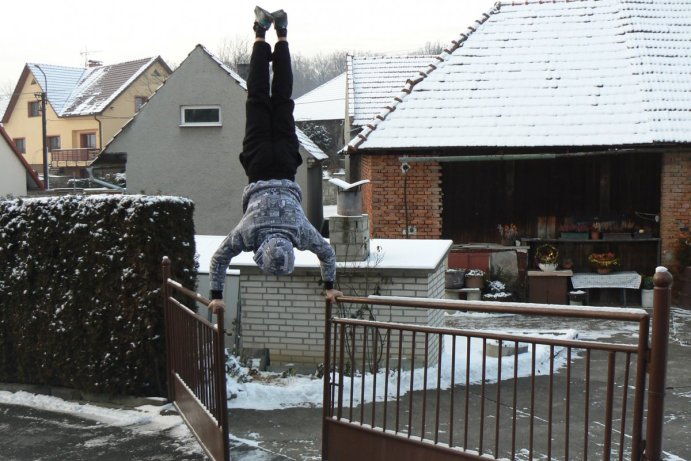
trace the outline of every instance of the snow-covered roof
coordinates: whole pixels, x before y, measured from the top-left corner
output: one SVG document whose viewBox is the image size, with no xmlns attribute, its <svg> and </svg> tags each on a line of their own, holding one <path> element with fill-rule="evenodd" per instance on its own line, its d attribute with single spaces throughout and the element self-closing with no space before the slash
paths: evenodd
<svg viewBox="0 0 691 461">
<path fill-rule="evenodd" d="M 78 68 L 41 64 L 28 63 L 27 65 L 40 87 L 47 92 L 48 101 L 59 116 L 77 116 L 99 114 L 136 79 L 157 60 L 163 63 L 167 67 L 159 57 L 148 58 L 110 65 L 85 68 Z"/>
<path fill-rule="evenodd" d="M 328 159 L 328 155 L 320 148 L 302 131 L 298 128 L 296 128 L 296 132 L 297 136 L 299 142 L 306 151 L 310 155 L 316 160 L 324 160 Z"/>
<path fill-rule="evenodd" d="M 452 240 L 414 239 L 370 239 L 370 264 L 376 264 L 377 269 L 388 270 L 397 269 L 434 271 L 446 256 L 452 245 Z M 195 235 L 196 252 L 199 256 L 199 273 L 208 273 L 211 258 L 225 237 L 213 235 Z M 295 268 L 319 268 L 319 261 L 316 255 L 308 251 L 295 250 Z M 231 261 L 231 268 L 256 267 L 252 252 L 242 252 Z M 367 262 L 353 263 L 346 263 L 338 262 L 338 267 L 365 267 Z M 412 259 L 411 255 L 416 255 Z"/>
<path fill-rule="evenodd" d="M 344 120 L 345 116 L 346 78 L 345 72 L 330 80 L 295 100 L 294 118 L 297 121 Z"/>
<path fill-rule="evenodd" d="M 349 143 L 350 150 L 359 149 L 479 146 L 600 146 L 665 142 L 691 142 L 691 2 L 683 0 L 522 0 L 501 2 L 458 39 L 418 81 L 411 82 L 368 127 Z"/>
<path fill-rule="evenodd" d="M 435 56 L 429 55 L 373 56 L 361 56 L 347 55 L 348 114 L 352 119 L 352 124 L 358 126 L 366 125 L 377 114 L 389 104 L 394 96 L 399 93 L 408 79 L 417 77 L 420 71 L 426 70 L 428 65 L 435 60 Z"/>
</svg>

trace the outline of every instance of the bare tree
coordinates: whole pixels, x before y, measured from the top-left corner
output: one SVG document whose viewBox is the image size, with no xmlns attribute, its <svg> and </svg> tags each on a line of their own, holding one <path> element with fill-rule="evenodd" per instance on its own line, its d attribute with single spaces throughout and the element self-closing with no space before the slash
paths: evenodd
<svg viewBox="0 0 691 461">
<path fill-rule="evenodd" d="M 228 38 L 224 39 L 218 51 L 218 58 L 224 63 L 236 71 L 244 78 L 247 77 L 241 68 L 250 62 L 251 50 L 254 40 L 244 36 L 237 35 L 233 38 Z"/>
<path fill-rule="evenodd" d="M 294 76 L 293 97 L 296 98 L 315 88 L 345 71 L 346 61 L 346 51 L 337 51 L 329 53 L 321 53 L 312 57 L 307 57 L 299 53 L 292 53 L 292 63 Z M 240 35 L 233 38 L 228 38 L 223 41 L 217 53 L 220 60 L 233 69 L 244 78 L 246 78 L 245 68 L 249 61 L 254 40 Z"/>
<path fill-rule="evenodd" d="M 446 46 L 441 41 L 431 42 L 428 41 L 420 48 L 414 52 L 414 54 L 435 55 L 441 54 Z"/>
</svg>

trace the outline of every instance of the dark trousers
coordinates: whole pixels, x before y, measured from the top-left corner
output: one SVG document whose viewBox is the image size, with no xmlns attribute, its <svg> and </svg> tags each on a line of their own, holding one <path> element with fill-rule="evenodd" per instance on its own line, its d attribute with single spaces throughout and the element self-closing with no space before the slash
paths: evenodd
<svg viewBox="0 0 691 461">
<path fill-rule="evenodd" d="M 248 95 L 246 106 L 246 127 L 240 159 L 250 182 L 273 179 L 289 179 L 294 181 L 298 166 L 302 163 L 293 114 L 294 102 L 291 98 L 293 83 L 290 53 L 287 42 L 278 41 L 272 54 L 270 44 L 263 42 L 254 42 L 247 81 Z M 273 80 L 270 85 L 269 62 L 273 62 Z"/>
</svg>

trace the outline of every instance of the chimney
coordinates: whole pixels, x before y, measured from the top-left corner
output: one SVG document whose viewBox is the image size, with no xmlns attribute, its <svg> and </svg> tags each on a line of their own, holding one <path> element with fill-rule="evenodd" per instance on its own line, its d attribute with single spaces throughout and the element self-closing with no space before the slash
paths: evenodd
<svg viewBox="0 0 691 461">
<path fill-rule="evenodd" d="M 103 65 L 103 63 L 102 61 L 94 60 L 88 60 L 88 68 L 99 67 Z"/>
<path fill-rule="evenodd" d="M 369 256 L 370 251 L 369 242 L 369 216 L 362 213 L 362 199 L 361 186 L 370 180 L 364 180 L 351 184 L 336 178 L 328 180 L 338 187 L 337 198 L 337 215 L 329 217 L 329 240 L 335 251 L 337 261 L 350 262 L 365 261 Z"/>
</svg>

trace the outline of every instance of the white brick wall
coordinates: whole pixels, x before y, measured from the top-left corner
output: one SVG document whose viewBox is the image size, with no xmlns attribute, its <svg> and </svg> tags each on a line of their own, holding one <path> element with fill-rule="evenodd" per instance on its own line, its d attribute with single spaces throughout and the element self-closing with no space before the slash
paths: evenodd
<svg viewBox="0 0 691 461">
<path fill-rule="evenodd" d="M 319 282 L 320 278 L 319 268 L 297 268 L 291 276 L 278 277 L 265 275 L 255 268 L 243 268 L 240 281 L 242 348 L 269 348 L 272 366 L 283 363 L 316 364 L 323 362 L 323 340 L 325 316 L 325 303 Z M 444 298 L 444 275 L 446 268 L 446 257 L 442 263 L 433 271 L 407 270 L 349 269 L 339 271 L 337 275 L 339 289 L 347 295 L 360 296 L 372 295 Z M 375 310 L 376 320 L 434 326 L 442 326 L 443 310 L 380 307 Z M 429 360 L 435 364 L 439 346 L 436 336 L 430 337 L 429 350 Z M 421 364 L 424 347 L 423 335 L 418 335 L 416 342 L 416 364 Z M 404 345 L 404 350 L 410 350 L 410 338 Z"/>
</svg>

